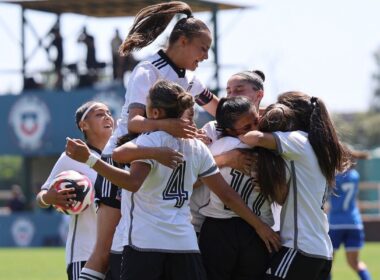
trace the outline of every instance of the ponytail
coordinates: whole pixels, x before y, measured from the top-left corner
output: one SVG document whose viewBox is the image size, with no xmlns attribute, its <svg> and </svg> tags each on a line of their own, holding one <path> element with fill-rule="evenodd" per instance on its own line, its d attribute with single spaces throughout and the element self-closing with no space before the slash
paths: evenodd
<svg viewBox="0 0 380 280">
<path fill-rule="evenodd" d="M 296 116 L 294 130 L 301 130 L 308 133 L 308 139 L 317 157 L 320 169 L 325 177 L 329 186 L 333 187 L 335 184 L 335 177 L 336 171 L 342 172 L 348 168 L 351 162 L 348 153 L 339 140 L 334 126 L 324 103 L 320 98 L 312 97 L 300 92 L 287 92 L 282 94 L 278 98 L 278 102 L 291 108 L 294 112 Z"/>
<path fill-rule="evenodd" d="M 326 178 L 329 186 L 335 186 L 335 177 L 336 171 L 341 172 L 348 168 L 349 163 L 347 151 L 339 141 L 335 128 L 330 118 L 324 102 L 316 97 L 312 97 L 310 100 L 311 111 L 310 120 L 310 130 L 308 136 L 309 141 L 317 155 L 319 165 L 323 174 Z M 335 169 L 329 168 L 334 165 Z"/>
<path fill-rule="evenodd" d="M 142 9 L 136 16 L 132 27 L 128 35 L 120 47 L 119 50 L 120 55 L 127 56 L 130 52 L 144 48 L 153 42 L 166 28 L 176 13 L 185 14 L 189 19 L 192 15 L 192 11 L 189 5 L 183 2 L 177 1 L 167 2 L 149 6 Z"/>
</svg>

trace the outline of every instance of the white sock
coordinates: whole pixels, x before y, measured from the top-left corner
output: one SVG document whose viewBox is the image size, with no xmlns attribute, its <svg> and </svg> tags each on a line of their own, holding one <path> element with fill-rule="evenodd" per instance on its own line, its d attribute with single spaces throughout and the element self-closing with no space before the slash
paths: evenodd
<svg viewBox="0 0 380 280">
<path fill-rule="evenodd" d="M 79 278 L 79 280 L 103 280 L 105 279 L 105 275 L 101 273 L 91 269 L 85 267 L 83 268 L 82 269 Z"/>
</svg>

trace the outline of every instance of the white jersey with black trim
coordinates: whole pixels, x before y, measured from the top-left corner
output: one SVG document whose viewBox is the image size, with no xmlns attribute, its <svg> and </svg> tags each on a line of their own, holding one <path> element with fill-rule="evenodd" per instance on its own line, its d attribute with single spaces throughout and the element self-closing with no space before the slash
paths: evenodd
<svg viewBox="0 0 380 280">
<path fill-rule="evenodd" d="M 77 215 L 70 215 L 70 220 L 69 229 L 66 242 L 66 263 L 67 265 L 74 262 L 87 261 L 91 254 L 96 240 L 96 232 L 97 220 L 95 203 L 94 203 L 81 213 Z M 56 175 L 64 171 L 70 170 L 74 170 L 83 174 L 89 178 L 94 186 L 97 174 L 95 171 L 85 164 L 74 160 L 69 157 L 63 152 L 57 161 L 45 183 L 42 185 L 41 190 L 48 190 Z M 91 152 L 100 156 L 100 151 L 91 150 Z"/>
<path fill-rule="evenodd" d="M 287 164 L 290 177 L 290 187 L 288 195 L 281 211 L 281 228 L 280 233 L 283 246 L 295 249 L 307 256 L 331 260 L 333 251 L 332 245 L 328 233 L 329 228 L 327 216 L 324 211 L 323 207 L 327 194 L 327 182 L 325 177 L 322 173 L 315 153 L 308 139 L 308 134 L 301 131 L 294 131 L 290 132 L 274 132 L 273 134 L 276 140 L 278 152 L 285 160 Z"/>
<path fill-rule="evenodd" d="M 203 126 L 202 128 L 205 132 L 207 136 L 211 139 L 212 142 L 216 142 L 221 136 L 222 132 L 221 128 L 218 128 L 217 123 L 214 119 L 213 121 L 210 121 Z"/>
<path fill-rule="evenodd" d="M 179 139 L 161 131 L 140 135 L 137 139 L 137 145 L 151 147 L 167 147 L 181 152 L 184 156 L 184 161 L 173 170 L 153 160 L 140 160 L 151 166 L 151 171 L 139 190 L 134 193 L 128 193 L 130 198 L 126 200 L 127 212 L 123 209 L 122 219 L 125 219 L 124 245 L 130 246 L 137 250 L 144 251 L 173 252 L 199 252 L 199 249 L 195 232 L 190 220 L 189 199 L 193 190 L 193 185 L 198 178 L 207 177 L 215 174 L 219 171 L 209 150 L 202 142 L 196 139 Z"/>
<path fill-rule="evenodd" d="M 110 139 L 107 145 L 103 151 L 103 155 L 110 155 L 115 147 L 117 139 L 121 136 L 128 133 L 128 113 L 130 108 L 140 108 L 145 109 L 147 97 L 150 89 L 158 79 L 162 79 L 174 82 L 178 84 L 182 87 L 194 97 L 197 104 L 203 106 L 207 104 L 213 99 L 213 95 L 195 75 L 194 72 L 179 68 L 167 57 L 163 50 L 160 51 L 141 62 L 135 67 L 130 76 L 128 81 L 126 94 L 125 95 L 125 102 L 122 108 L 121 117 L 117 122 L 117 127 Z"/>
<path fill-rule="evenodd" d="M 268 200 L 260 193 L 260 190 L 256 183 L 254 178 L 246 175 L 241 171 L 228 167 L 222 167 L 220 172 L 226 181 L 241 197 L 249 208 L 264 222 L 270 226 L 274 225 L 274 222 L 270 204 Z M 208 205 L 200 209 L 200 213 L 205 216 L 222 219 L 237 217 L 239 216 L 230 209 L 211 191 Z M 250 148 L 249 146 L 243 143 L 238 138 L 228 137 L 223 137 L 212 143 L 209 148 L 213 156 L 216 156 L 236 148 Z"/>
<path fill-rule="evenodd" d="M 205 216 L 200 213 L 200 209 L 208 205 L 210 198 L 210 189 L 204 184 L 194 190 L 190 199 L 189 205 L 190 207 L 192 219 L 192 223 L 196 232 L 200 232 L 202 226 L 205 219 Z M 207 136 L 211 139 L 211 144 L 219 139 L 221 135 L 221 131 L 217 128 L 216 121 L 211 121 L 206 123 L 202 128 L 205 132 Z M 208 145 L 209 146 L 212 144 Z"/>
<path fill-rule="evenodd" d="M 131 192 L 127 190 L 123 189 L 119 189 L 121 192 L 120 197 L 121 195 L 121 205 L 120 209 L 121 213 L 121 217 L 119 222 L 115 230 L 114 238 L 112 243 L 111 252 L 115 254 L 122 253 L 124 248 L 123 240 L 125 229 L 126 231 L 126 224 L 129 218 L 128 200 L 130 198 Z M 124 167 L 124 170 L 129 171 L 129 169 L 130 171 L 129 164 Z M 136 142 L 137 138 L 134 139 L 129 142 L 137 143 Z"/>
</svg>

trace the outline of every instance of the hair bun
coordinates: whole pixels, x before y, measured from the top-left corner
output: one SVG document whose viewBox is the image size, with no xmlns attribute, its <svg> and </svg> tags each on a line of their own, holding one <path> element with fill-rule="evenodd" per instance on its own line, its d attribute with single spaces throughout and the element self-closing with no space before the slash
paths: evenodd
<svg viewBox="0 0 380 280">
<path fill-rule="evenodd" d="M 265 80 L 265 74 L 260 70 L 252 70 L 252 72 L 256 74 L 261 78 L 264 83 Z"/>
</svg>

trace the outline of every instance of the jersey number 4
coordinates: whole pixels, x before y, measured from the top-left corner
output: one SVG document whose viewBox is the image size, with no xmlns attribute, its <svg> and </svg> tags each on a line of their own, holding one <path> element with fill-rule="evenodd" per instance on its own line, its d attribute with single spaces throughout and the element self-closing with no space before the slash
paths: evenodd
<svg viewBox="0 0 380 280">
<path fill-rule="evenodd" d="M 184 161 L 185 162 L 179 164 L 175 170 L 173 171 L 163 192 L 163 199 L 166 200 L 176 200 L 176 204 L 174 206 L 178 208 L 181 208 L 184 204 L 187 199 L 188 201 L 188 193 L 184 188 L 185 171 L 186 167 L 186 162 Z"/>
</svg>

